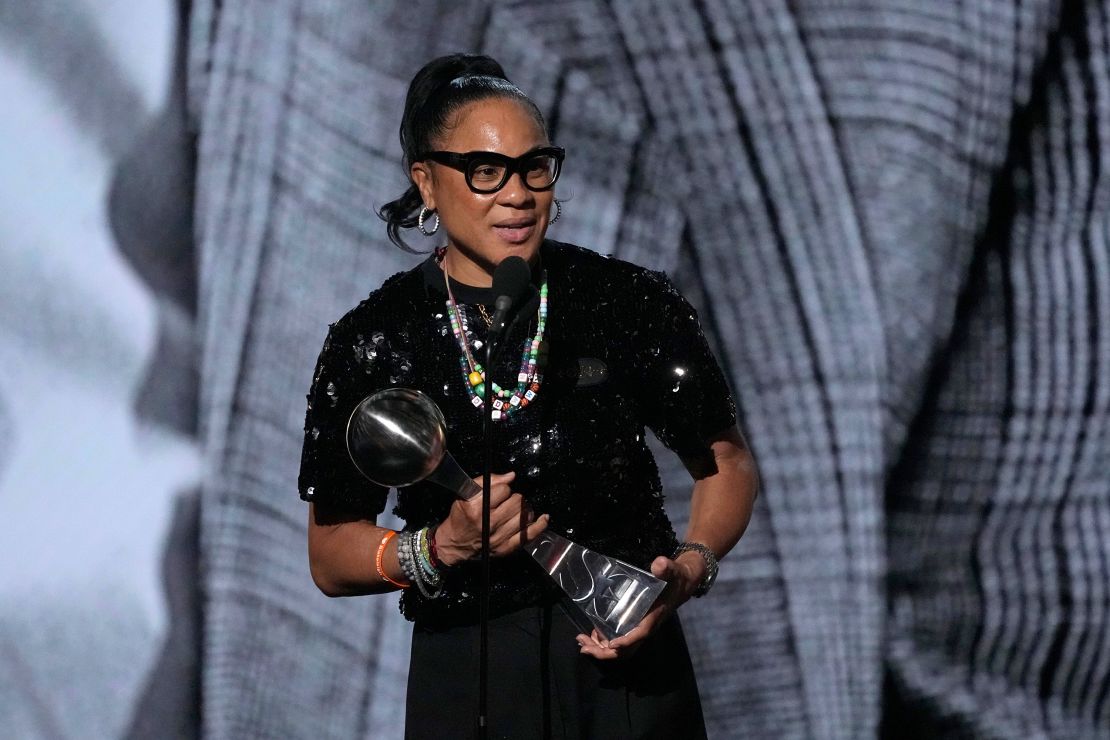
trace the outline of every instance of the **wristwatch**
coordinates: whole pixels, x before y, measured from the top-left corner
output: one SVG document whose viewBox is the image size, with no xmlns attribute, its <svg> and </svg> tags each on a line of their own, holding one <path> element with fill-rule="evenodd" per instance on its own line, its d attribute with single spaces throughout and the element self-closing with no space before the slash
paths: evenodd
<svg viewBox="0 0 1110 740">
<path fill-rule="evenodd" d="M 719 569 L 719 560 L 709 547 L 703 544 L 694 542 L 681 542 L 675 551 L 674 555 L 676 559 L 680 554 L 690 551 L 698 552 L 704 559 L 707 567 L 706 574 L 697 588 L 692 595 L 698 597 L 704 596 L 712 586 L 717 577 Z"/>
</svg>

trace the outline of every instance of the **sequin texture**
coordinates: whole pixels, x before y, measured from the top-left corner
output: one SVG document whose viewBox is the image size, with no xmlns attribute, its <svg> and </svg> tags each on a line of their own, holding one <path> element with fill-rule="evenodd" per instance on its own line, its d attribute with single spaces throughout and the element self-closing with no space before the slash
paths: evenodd
<svg viewBox="0 0 1110 740">
<path fill-rule="evenodd" d="M 671 553 L 678 542 L 664 510 L 658 470 L 643 436 L 647 425 L 661 441 L 686 459 L 712 459 L 707 439 L 735 423 L 735 407 L 721 370 L 710 352 L 694 311 L 664 275 L 574 246 L 548 240 L 541 249 L 542 264 L 548 275 L 550 308 L 542 353 L 543 391 L 494 426 L 494 471 L 518 471 L 513 486 L 537 512 L 551 514 L 551 527 L 587 547 L 645 568 L 658 554 Z M 330 328 L 313 377 L 299 481 L 300 496 L 322 506 L 343 506 L 372 519 L 384 509 L 387 491 L 362 478 L 347 457 L 344 435 L 350 413 L 362 397 L 397 383 L 423 391 L 439 404 L 447 420 L 448 448 L 471 476 L 481 471 L 481 412 L 471 404 L 459 366 L 459 350 L 443 308 L 446 295 L 442 274 L 431 259 L 391 279 Z M 428 624 L 457 624 L 476 620 L 479 571 L 477 562 L 463 564 L 447 572 L 441 597 L 430 601 L 411 589 L 403 593 L 401 607 L 406 617 Z M 493 560 L 491 610 L 496 614 L 545 598 L 545 575 L 523 553 Z M 396 511 L 410 529 L 437 523 L 446 517 L 454 495 L 428 482 L 400 490 Z M 523 340 L 535 331 L 535 318 L 522 317 L 510 330 L 493 375 L 503 386 L 515 382 Z M 459 304 L 488 302 L 481 289 L 460 287 Z M 486 340 L 486 325 L 480 320 L 467 322 L 477 341 Z"/>
</svg>

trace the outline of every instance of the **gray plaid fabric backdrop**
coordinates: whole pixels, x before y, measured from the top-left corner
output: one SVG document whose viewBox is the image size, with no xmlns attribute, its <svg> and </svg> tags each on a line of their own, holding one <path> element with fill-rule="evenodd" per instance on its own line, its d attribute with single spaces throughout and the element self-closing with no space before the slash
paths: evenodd
<svg viewBox="0 0 1110 740">
<path fill-rule="evenodd" d="M 24 51 L 75 104 L 67 109 L 120 166 L 111 196 L 115 243 L 158 299 L 158 344 L 135 413 L 200 442 L 206 467 L 198 509 L 179 501 L 163 570 L 172 603 L 166 646 L 134 708 L 132 736 L 189 733 L 199 703 L 204 734 L 214 737 L 400 737 L 409 630 L 392 597 L 327 600 L 310 583 L 305 549 L 306 509 L 294 492 L 306 392 L 326 327 L 388 276 L 420 259 L 390 247 L 374 210 L 405 187 L 396 135 L 407 81 L 428 58 L 459 50 L 490 53 L 546 113 L 554 140 L 569 151 L 559 193 L 568 200 L 551 236 L 669 272 L 698 308 L 737 396 L 743 425 L 761 464 L 763 488 L 749 532 L 725 563 L 713 594 L 683 608 L 712 737 L 858 738 L 871 736 L 1110 737 L 1110 0 L 569 0 L 551 1 L 193 0 L 183 5 L 175 96 L 160 120 L 161 146 L 111 122 L 138 105 L 121 86 L 110 105 L 94 106 L 82 80 L 112 79 L 105 66 L 67 66 L 14 29 L 83 29 L 93 23 L 65 12 L 66 3 L 0 2 L 0 47 Z M 670 508 L 681 532 L 690 480 L 672 455 L 659 449 Z M 0 395 L 0 434 L 28 428 L 13 395 Z M 0 708 L 32 706 L 44 736 L 53 736 L 47 693 Z M 22 623 L 0 608 L 0 649 L 20 658 L 10 625 Z M 7 659 L 0 681 L 12 697 L 33 694 Z M 4 304 L 14 311 L 36 295 L 7 277 Z M 4 358 L 19 358 L 17 322 L 5 317 Z M 151 189 L 174 208 L 150 210 Z"/>
<path fill-rule="evenodd" d="M 306 384 L 327 323 L 414 258 L 390 248 L 373 210 L 403 188 L 396 133 L 407 80 L 427 58 L 458 49 L 494 55 L 547 114 L 555 140 L 569 151 L 561 193 L 572 196 L 552 236 L 671 272 L 702 310 L 732 382 L 763 473 L 764 490 L 748 535 L 728 562 L 713 597 L 686 610 L 712 736 L 863 738 L 879 727 L 884 675 L 895 712 L 887 724 L 898 735 L 906 717 L 931 716 L 936 731 L 1006 737 L 1095 735 L 1110 728 L 1110 369 L 1110 180 L 1110 2 L 918 2 L 906 0 L 582 0 L 546 3 L 286 1 L 196 4 L 190 31 L 190 106 L 200 132 L 198 215 L 203 430 L 214 470 L 203 497 L 204 728 L 214 736 L 387 736 L 399 734 L 406 641 L 391 598 L 327 601 L 315 593 L 305 570 L 303 506 L 292 492 Z M 668 457 L 668 489 L 679 521 L 689 486 Z"/>
</svg>

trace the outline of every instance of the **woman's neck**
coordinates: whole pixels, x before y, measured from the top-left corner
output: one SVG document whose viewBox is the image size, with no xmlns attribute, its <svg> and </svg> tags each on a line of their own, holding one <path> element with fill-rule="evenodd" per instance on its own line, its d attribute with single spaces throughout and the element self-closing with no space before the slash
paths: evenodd
<svg viewBox="0 0 1110 740">
<path fill-rule="evenodd" d="M 480 288 L 492 288 L 493 280 L 492 273 L 493 267 L 488 271 L 479 263 L 470 258 L 455 245 L 448 244 L 441 266 L 446 269 L 451 279 L 463 284 Z M 539 259 L 538 252 L 529 262 L 529 266 L 535 270 L 536 263 Z"/>
<path fill-rule="evenodd" d="M 460 252 L 457 247 L 449 245 L 444 256 L 442 266 L 448 273 L 452 279 L 461 283 L 475 287 L 488 288 L 492 286 L 492 275 Z"/>
</svg>

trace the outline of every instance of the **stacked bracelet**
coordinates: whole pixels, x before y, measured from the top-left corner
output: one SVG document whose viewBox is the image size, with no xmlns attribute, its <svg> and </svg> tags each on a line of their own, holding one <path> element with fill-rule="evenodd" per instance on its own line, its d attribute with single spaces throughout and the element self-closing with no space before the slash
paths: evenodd
<svg viewBox="0 0 1110 740">
<path fill-rule="evenodd" d="M 419 530 L 401 532 L 398 536 L 398 558 L 402 569 L 411 582 L 415 584 L 422 595 L 429 599 L 436 598 L 442 590 L 443 578 L 440 569 L 432 562 L 431 549 L 428 543 L 428 527 Z"/>
</svg>

